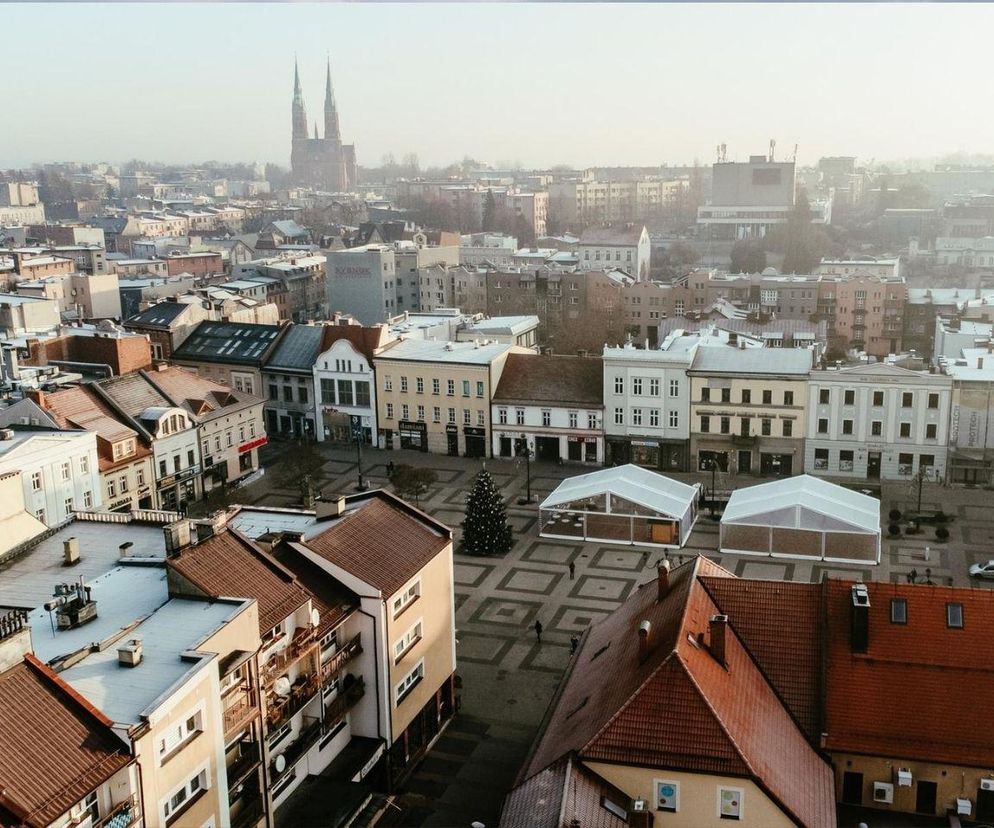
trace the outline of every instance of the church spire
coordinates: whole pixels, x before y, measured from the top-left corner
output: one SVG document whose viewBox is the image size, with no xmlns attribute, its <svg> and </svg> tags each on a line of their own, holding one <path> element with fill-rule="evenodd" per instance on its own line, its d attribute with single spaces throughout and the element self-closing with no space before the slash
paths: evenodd
<svg viewBox="0 0 994 828">
<path fill-rule="evenodd" d="M 318 129 L 318 123 L 315 119 L 314 126 L 314 140 L 318 140 L 319 136 Z"/>
<path fill-rule="evenodd" d="M 292 107 L 292 137 L 295 139 L 307 139 L 307 121 L 299 75 L 299 71 L 296 58 L 295 56 L 294 67 L 294 89 Z"/>
<path fill-rule="evenodd" d="M 341 140 L 338 115 L 331 77 L 330 60 L 330 55 L 327 62 L 325 100 L 324 108 L 325 122 L 325 139 L 334 141 L 337 144 L 341 144 Z"/>
</svg>

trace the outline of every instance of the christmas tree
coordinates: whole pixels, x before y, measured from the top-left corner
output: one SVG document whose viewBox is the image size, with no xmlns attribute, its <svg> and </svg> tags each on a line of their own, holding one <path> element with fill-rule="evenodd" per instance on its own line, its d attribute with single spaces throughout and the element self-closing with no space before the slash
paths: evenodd
<svg viewBox="0 0 994 828">
<path fill-rule="evenodd" d="M 511 529 L 507 522 L 506 509 L 499 490 L 485 467 L 477 476 L 472 490 L 467 499 L 466 517 L 462 524 L 463 535 L 461 551 L 465 554 L 480 556 L 503 555 L 510 551 L 513 542 Z"/>
</svg>

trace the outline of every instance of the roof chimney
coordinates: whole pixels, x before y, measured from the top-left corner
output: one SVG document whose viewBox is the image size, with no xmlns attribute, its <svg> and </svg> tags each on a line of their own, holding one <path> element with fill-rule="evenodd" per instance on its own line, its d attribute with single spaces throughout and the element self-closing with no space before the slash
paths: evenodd
<svg viewBox="0 0 994 828">
<path fill-rule="evenodd" d="M 657 600 L 661 602 L 665 598 L 668 593 L 670 588 L 669 579 L 671 564 L 668 559 L 664 559 L 657 565 Z"/>
<path fill-rule="evenodd" d="M 138 666 L 142 660 L 142 642 L 140 638 L 135 638 L 129 640 L 118 648 L 118 661 L 121 666 L 132 668 Z"/>
<path fill-rule="evenodd" d="M 648 656 L 649 642 L 649 638 L 651 627 L 651 623 L 647 620 L 643 620 L 640 625 L 638 631 L 639 640 L 638 651 L 640 664 L 644 662 Z"/>
<path fill-rule="evenodd" d="M 864 653 L 868 650 L 869 628 L 869 614 L 870 602 L 866 584 L 858 583 L 852 586 L 851 635 L 851 648 L 854 653 Z"/>
<path fill-rule="evenodd" d="M 80 559 L 79 542 L 76 537 L 71 537 L 64 540 L 64 566 L 73 566 L 79 563 Z"/>
<path fill-rule="evenodd" d="M 723 667 L 727 667 L 726 650 L 726 634 L 728 623 L 728 616 L 724 614 L 717 614 L 712 616 L 709 623 L 710 631 L 710 642 L 709 647 L 712 655 Z"/>
<path fill-rule="evenodd" d="M 315 514 L 316 520 L 321 521 L 341 516 L 345 511 L 345 496 L 340 496 L 335 499 L 330 501 L 319 500 L 315 504 Z"/>
</svg>

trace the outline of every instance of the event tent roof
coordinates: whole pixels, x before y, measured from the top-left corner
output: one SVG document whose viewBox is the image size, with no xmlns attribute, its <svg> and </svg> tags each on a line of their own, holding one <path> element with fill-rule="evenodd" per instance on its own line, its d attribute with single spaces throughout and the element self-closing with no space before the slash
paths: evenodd
<svg viewBox="0 0 994 828">
<path fill-rule="evenodd" d="M 542 509 L 555 508 L 575 501 L 593 497 L 608 492 L 649 509 L 680 519 L 697 496 L 698 487 L 684 484 L 672 479 L 634 465 L 629 464 L 600 470 L 565 479 L 541 504 Z"/>
</svg>

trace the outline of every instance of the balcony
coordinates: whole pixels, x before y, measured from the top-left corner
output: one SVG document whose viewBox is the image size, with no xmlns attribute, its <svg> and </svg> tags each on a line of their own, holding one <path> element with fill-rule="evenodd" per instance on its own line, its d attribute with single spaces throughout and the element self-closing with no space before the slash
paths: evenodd
<svg viewBox="0 0 994 828">
<path fill-rule="evenodd" d="M 340 690 L 337 696 L 325 706 L 324 724 L 333 724 L 343 717 L 347 711 L 356 705 L 365 694 L 364 678 L 360 675 L 356 681 L 347 688 Z"/>
<path fill-rule="evenodd" d="M 231 805 L 238 796 L 237 789 L 259 765 L 261 758 L 259 742 L 252 741 L 241 743 L 242 754 L 226 767 L 229 793 L 229 801 Z"/>
<path fill-rule="evenodd" d="M 290 644 L 283 650 L 271 656 L 261 668 L 261 680 L 263 685 L 268 685 L 280 675 L 286 673 L 290 666 L 310 654 L 314 646 L 314 628 L 298 628 Z"/>
<path fill-rule="evenodd" d="M 258 711 L 251 693 L 247 690 L 243 689 L 232 695 L 230 703 L 225 708 L 223 712 L 223 730 L 225 738 L 244 726 L 254 718 Z"/>
<path fill-rule="evenodd" d="M 360 634 L 357 634 L 343 646 L 339 648 L 335 654 L 322 664 L 321 669 L 322 681 L 324 681 L 341 670 L 345 665 L 364 651 L 363 650 L 360 639 Z"/>
<path fill-rule="evenodd" d="M 141 814 L 136 793 L 127 799 L 113 806 L 108 814 L 98 821 L 91 823 L 91 828 L 128 828 L 138 822 Z"/>
<path fill-rule="evenodd" d="M 267 706 L 267 721 L 270 729 L 277 727 L 305 706 L 314 696 L 318 689 L 318 674 L 312 674 L 300 677 L 292 687 L 289 695 L 281 698 L 274 693 L 269 696 Z"/>
<path fill-rule="evenodd" d="M 247 802 L 239 809 L 237 813 L 232 815 L 230 822 L 231 828 L 252 828 L 258 824 L 262 818 L 264 813 L 261 798 L 257 795 L 251 801 Z"/>
</svg>

